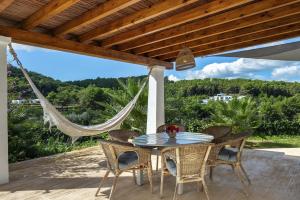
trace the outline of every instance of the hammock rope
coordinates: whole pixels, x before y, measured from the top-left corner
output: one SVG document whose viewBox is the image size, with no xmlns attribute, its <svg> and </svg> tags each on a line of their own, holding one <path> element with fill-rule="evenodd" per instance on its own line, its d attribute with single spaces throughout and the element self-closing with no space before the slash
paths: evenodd
<svg viewBox="0 0 300 200">
<path fill-rule="evenodd" d="M 9 51 L 12 56 L 14 60 L 20 68 L 22 72 L 32 89 L 35 94 L 40 101 L 40 103 L 43 109 L 44 117 L 44 124 L 49 123 L 49 128 L 55 126 L 61 131 L 72 138 L 72 142 L 74 142 L 79 138 L 83 136 L 92 136 L 100 134 L 111 130 L 118 129 L 122 123 L 128 116 L 133 109 L 140 95 L 144 89 L 148 81 L 151 72 L 151 68 L 146 79 L 137 93 L 134 98 L 113 117 L 105 122 L 101 124 L 94 125 L 88 126 L 84 126 L 76 124 L 70 121 L 57 110 L 43 95 L 38 89 L 23 66 L 22 62 L 19 59 L 17 54 L 10 43 L 8 46 L 9 47 Z"/>
</svg>

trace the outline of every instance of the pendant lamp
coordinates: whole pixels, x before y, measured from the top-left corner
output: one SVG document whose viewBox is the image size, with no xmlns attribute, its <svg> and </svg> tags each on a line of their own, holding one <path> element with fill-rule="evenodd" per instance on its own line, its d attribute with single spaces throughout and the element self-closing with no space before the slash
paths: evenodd
<svg viewBox="0 0 300 200">
<path fill-rule="evenodd" d="M 188 47 L 184 47 L 178 54 L 178 55 L 176 59 L 176 70 L 178 71 L 190 69 L 190 68 L 194 68 L 196 66 L 195 59 L 192 52 Z"/>
</svg>

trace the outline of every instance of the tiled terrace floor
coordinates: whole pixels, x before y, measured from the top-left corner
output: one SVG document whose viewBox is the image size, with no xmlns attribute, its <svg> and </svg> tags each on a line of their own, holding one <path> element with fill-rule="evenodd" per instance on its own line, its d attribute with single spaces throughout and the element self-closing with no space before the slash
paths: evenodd
<svg viewBox="0 0 300 200">
<path fill-rule="evenodd" d="M 83 150 L 60 155 L 17 163 L 10 166 L 10 184 L 0 185 L 0 199 L 3 200 L 67 200 L 71 199 L 74 200 L 107 199 L 112 180 L 111 176 L 104 186 L 99 197 L 93 197 L 100 180 L 105 171 L 105 162 L 103 154 L 99 147 L 93 147 Z M 208 187 L 210 194 L 211 200 L 242 200 L 246 199 L 255 200 L 300 200 L 300 149 L 276 149 L 272 150 L 246 150 L 244 154 L 244 165 L 253 183 L 249 188 L 249 198 L 243 194 L 241 184 L 232 172 L 231 168 L 225 166 L 217 167 L 214 172 L 214 181 L 207 180 Z M 113 200 L 152 200 L 159 199 L 159 187 L 160 181 L 159 174 L 154 175 L 154 193 L 150 194 L 148 182 L 141 186 L 134 185 L 131 172 L 120 177 L 116 190 Z M 191 200 L 205 199 L 203 192 L 197 192 L 195 184 L 184 184 L 184 194 L 178 197 L 180 199 Z M 165 184 L 165 192 L 164 199 L 171 199 L 173 193 L 175 181 L 174 177 L 167 177 Z"/>
</svg>

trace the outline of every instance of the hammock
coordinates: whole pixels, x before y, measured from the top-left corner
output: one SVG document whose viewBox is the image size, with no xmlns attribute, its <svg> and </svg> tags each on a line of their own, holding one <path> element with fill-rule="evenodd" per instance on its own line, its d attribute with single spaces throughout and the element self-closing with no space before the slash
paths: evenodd
<svg viewBox="0 0 300 200">
<path fill-rule="evenodd" d="M 127 117 L 130 113 L 134 107 L 139 97 L 146 85 L 148 78 L 147 78 L 134 98 L 118 113 L 113 117 L 107 121 L 101 124 L 89 126 L 84 126 L 76 124 L 70 121 L 59 112 L 41 93 L 33 82 L 24 68 L 18 57 L 11 44 L 9 44 L 9 50 L 14 59 L 20 68 L 26 79 L 29 83 L 34 92 L 38 98 L 43 109 L 44 117 L 44 123 L 49 123 L 49 128 L 55 126 L 61 131 L 72 138 L 72 142 L 75 142 L 79 137 L 86 136 L 92 136 L 97 135 L 101 133 L 116 129 L 118 129 L 122 123 Z"/>
</svg>

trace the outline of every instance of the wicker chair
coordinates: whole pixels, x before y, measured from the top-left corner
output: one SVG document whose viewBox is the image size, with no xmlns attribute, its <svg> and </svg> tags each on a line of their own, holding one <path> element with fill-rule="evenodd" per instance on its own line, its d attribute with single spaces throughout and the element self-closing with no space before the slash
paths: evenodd
<svg viewBox="0 0 300 200">
<path fill-rule="evenodd" d="M 105 141 L 101 140 L 100 143 L 107 159 L 107 170 L 105 175 L 101 181 L 95 196 L 97 196 L 104 182 L 107 178 L 111 171 L 115 176 L 111 190 L 110 194 L 109 199 L 111 199 L 116 187 L 116 183 L 118 178 L 123 172 L 131 170 L 133 171 L 133 175 L 134 181 L 136 181 L 135 170 L 140 170 L 147 169 L 151 192 L 153 191 L 152 178 L 151 152 L 151 150 L 147 149 L 140 148 L 134 147 L 130 144 L 123 143 L 115 141 Z"/>
<path fill-rule="evenodd" d="M 213 169 L 218 165 L 224 164 L 229 165 L 230 165 L 242 183 L 244 184 L 244 181 L 243 174 L 249 184 L 251 184 L 251 182 L 242 164 L 241 160 L 242 156 L 242 152 L 246 141 L 246 138 L 251 135 L 253 131 L 246 131 L 239 134 L 225 137 L 215 140 L 216 144 L 212 146 L 211 152 L 208 159 L 208 165 L 210 168 L 210 177 L 212 180 L 213 176 Z"/>
<path fill-rule="evenodd" d="M 118 130 L 113 130 L 108 132 L 109 138 L 112 140 L 121 142 L 128 143 L 128 140 L 135 137 L 138 137 L 140 134 L 137 132 L 129 130 L 120 129 Z"/>
<path fill-rule="evenodd" d="M 177 147 L 167 148 L 163 149 L 161 153 L 162 157 L 162 169 L 167 168 L 170 174 L 176 177 L 176 184 L 173 199 L 174 200 L 176 199 L 178 184 L 181 184 L 191 182 L 195 182 L 202 183 L 205 194 L 208 200 L 209 200 L 208 191 L 204 178 L 205 174 L 206 164 L 211 148 L 211 144 L 195 144 L 193 145 L 184 145 Z M 161 178 L 160 197 L 162 198 L 163 194 L 164 174 L 164 170 L 161 170 Z"/>
<path fill-rule="evenodd" d="M 214 136 L 215 139 L 227 136 L 228 135 L 232 132 L 232 127 L 230 126 L 211 126 L 207 128 L 202 131 L 203 133 L 208 134 Z"/>
<path fill-rule="evenodd" d="M 184 126 L 180 124 L 164 124 L 160 126 L 157 129 L 157 133 L 163 133 L 167 131 L 167 127 L 171 125 L 175 125 L 179 127 L 179 132 L 185 132 L 186 129 L 185 126 Z M 156 153 L 156 173 L 158 170 L 159 157 L 160 151 L 162 149 L 155 149 L 157 150 Z"/>
</svg>

